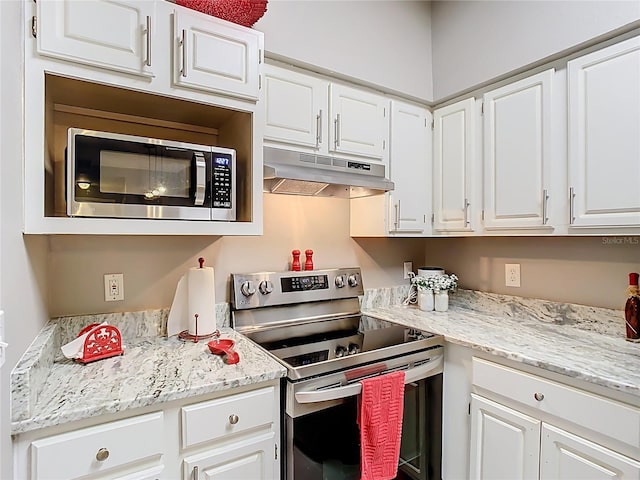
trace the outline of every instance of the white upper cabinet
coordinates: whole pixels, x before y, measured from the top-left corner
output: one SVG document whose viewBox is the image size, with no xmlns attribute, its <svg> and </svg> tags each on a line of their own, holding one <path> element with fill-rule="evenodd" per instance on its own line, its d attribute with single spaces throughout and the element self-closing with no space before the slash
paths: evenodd
<svg viewBox="0 0 640 480">
<path fill-rule="evenodd" d="M 383 96 L 370 92 L 333 83 L 329 85 L 330 116 L 331 122 L 329 132 L 329 150 L 333 152 L 357 155 L 384 161 L 388 134 L 388 122 L 387 113 L 389 105 L 389 100 Z"/>
<path fill-rule="evenodd" d="M 475 98 L 470 98 L 451 105 L 434 110 L 433 157 L 433 192 L 434 232 L 463 232 L 472 230 L 471 218 L 474 206 L 471 202 L 473 191 L 474 173 L 473 169 L 475 141 Z"/>
<path fill-rule="evenodd" d="M 553 69 L 485 93 L 483 97 L 484 107 L 484 226 L 486 230 L 541 228 L 547 226 L 551 160 L 552 82 L 554 73 Z"/>
<path fill-rule="evenodd" d="M 270 140 L 304 146 L 316 151 L 327 151 L 328 137 L 328 82 L 313 76 L 267 64 L 264 67 L 264 81 L 265 125 L 264 134 L 265 140 Z"/>
<path fill-rule="evenodd" d="M 176 10 L 174 17 L 173 57 L 175 62 L 174 75 L 175 85 L 228 95 L 257 100 L 259 92 L 259 79 L 261 56 L 261 44 L 262 34 L 257 31 L 219 20 L 211 16 L 206 16 L 186 10 Z"/>
<path fill-rule="evenodd" d="M 152 50 L 152 38 L 154 34 L 156 2 L 150 1 L 110 0 L 80 1 L 39 0 L 36 4 L 37 8 L 37 19 L 35 23 L 37 38 L 37 50 L 39 54 L 80 63 L 133 74 L 149 76 L 153 75 Z"/>
<path fill-rule="evenodd" d="M 580 227 L 617 226 L 640 226 L 640 38 L 636 37 L 572 60 L 568 62 L 569 134 L 568 142 L 569 170 L 570 226 Z"/>
<path fill-rule="evenodd" d="M 426 234 L 431 214 L 431 129 L 432 115 L 426 108 L 393 99 L 391 103 L 390 176 L 395 185 L 395 189 L 388 193 L 390 210 L 388 230 L 392 234 L 410 234 L 421 235 Z"/>
</svg>

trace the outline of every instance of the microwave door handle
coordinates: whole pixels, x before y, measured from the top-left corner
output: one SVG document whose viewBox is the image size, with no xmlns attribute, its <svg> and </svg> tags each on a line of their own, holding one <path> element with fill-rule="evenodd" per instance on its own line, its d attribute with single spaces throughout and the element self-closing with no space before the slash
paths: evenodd
<svg viewBox="0 0 640 480">
<path fill-rule="evenodd" d="M 206 189 L 206 163 L 204 155 L 202 152 L 194 152 L 194 163 L 196 171 L 196 181 L 194 199 L 194 205 L 199 206 L 203 205 L 205 197 Z"/>
<path fill-rule="evenodd" d="M 355 382 L 348 385 L 323 390 L 303 391 L 295 393 L 295 398 L 298 403 L 317 403 L 345 398 L 361 394 L 362 386 L 360 382 Z M 417 367 L 411 368 L 405 371 L 405 384 L 416 382 L 426 377 L 428 373 L 442 366 L 443 360 L 443 356 L 439 355 L 432 358 L 428 362 Z"/>
</svg>

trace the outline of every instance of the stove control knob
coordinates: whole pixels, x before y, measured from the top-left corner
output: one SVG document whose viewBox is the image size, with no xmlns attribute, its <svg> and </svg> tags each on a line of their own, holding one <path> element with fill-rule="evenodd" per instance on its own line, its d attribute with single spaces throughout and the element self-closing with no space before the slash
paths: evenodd
<svg viewBox="0 0 640 480">
<path fill-rule="evenodd" d="M 245 297 L 249 297 L 254 294 L 255 294 L 256 290 L 254 283 L 251 281 L 246 281 L 242 283 L 241 288 L 241 292 Z"/>
<path fill-rule="evenodd" d="M 348 347 L 348 351 L 349 355 L 351 355 L 356 354 L 360 352 L 360 347 L 359 345 L 354 343 L 350 343 Z"/>
<path fill-rule="evenodd" d="M 347 355 L 347 350 L 345 347 L 341 346 L 337 346 L 335 350 L 335 356 L 339 358 Z"/>
<path fill-rule="evenodd" d="M 348 276 L 348 283 L 350 287 L 356 287 L 358 284 L 358 279 L 356 275 L 354 274 Z"/>
<path fill-rule="evenodd" d="M 261 294 L 265 295 L 270 294 L 273 290 L 273 284 L 270 280 L 265 280 L 260 282 L 259 286 L 259 290 Z"/>
<path fill-rule="evenodd" d="M 344 275 L 340 275 L 335 278 L 335 284 L 337 288 L 341 288 L 345 286 L 345 277 Z"/>
</svg>

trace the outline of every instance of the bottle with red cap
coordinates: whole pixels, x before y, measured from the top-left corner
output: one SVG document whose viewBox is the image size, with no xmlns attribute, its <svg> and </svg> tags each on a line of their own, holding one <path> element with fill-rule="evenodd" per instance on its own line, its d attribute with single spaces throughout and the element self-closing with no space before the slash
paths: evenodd
<svg viewBox="0 0 640 480">
<path fill-rule="evenodd" d="M 629 276 L 628 298 L 625 305 L 626 335 L 626 340 L 634 342 L 640 342 L 640 291 L 638 282 L 639 278 L 639 273 L 630 273 Z"/>
</svg>

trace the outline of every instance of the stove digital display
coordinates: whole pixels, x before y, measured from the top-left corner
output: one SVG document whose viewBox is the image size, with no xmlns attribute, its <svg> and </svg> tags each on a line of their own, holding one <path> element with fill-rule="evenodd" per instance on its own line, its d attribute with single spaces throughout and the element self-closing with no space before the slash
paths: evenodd
<svg viewBox="0 0 640 480">
<path fill-rule="evenodd" d="M 313 290 L 328 289 L 328 275 L 313 275 L 311 276 L 302 276 L 281 278 L 281 286 L 282 292 L 291 292 Z"/>
<path fill-rule="evenodd" d="M 320 351 L 309 353 L 283 359 L 283 361 L 289 364 L 294 367 L 308 365 L 319 362 L 328 360 L 329 351 L 327 350 Z"/>
</svg>

